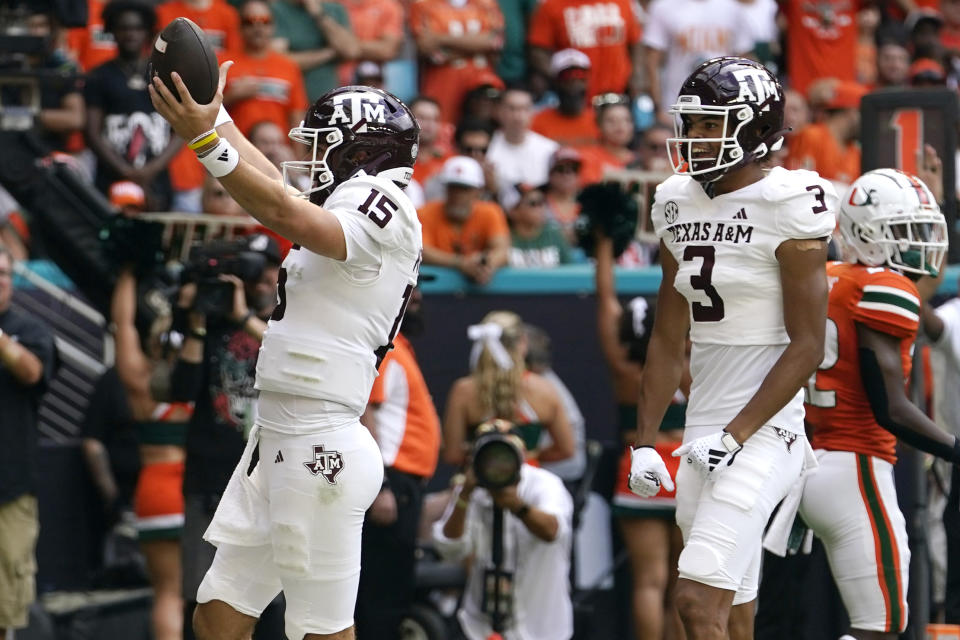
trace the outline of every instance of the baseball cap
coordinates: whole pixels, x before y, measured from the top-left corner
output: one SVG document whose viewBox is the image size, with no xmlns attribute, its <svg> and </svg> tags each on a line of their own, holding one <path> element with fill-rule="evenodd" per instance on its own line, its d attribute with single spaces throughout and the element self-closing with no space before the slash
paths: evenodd
<svg viewBox="0 0 960 640">
<path fill-rule="evenodd" d="M 590 69 L 591 65 L 589 57 L 582 52 L 576 49 L 569 48 L 558 51 L 552 55 L 550 63 L 550 71 L 555 76 L 566 70 L 571 68 Z"/>
<path fill-rule="evenodd" d="M 827 109 L 836 109 L 859 108 L 861 99 L 867 92 L 866 87 L 855 82 L 841 81 L 835 84 L 831 90 L 830 96 L 827 100 L 825 105 Z"/>
<path fill-rule="evenodd" d="M 448 185 L 458 185 L 481 189 L 485 186 L 485 180 L 483 170 L 480 164 L 475 159 L 465 156 L 453 156 L 445 162 L 440 172 L 440 178 L 443 184 Z"/>
<path fill-rule="evenodd" d="M 109 200 L 112 205 L 118 208 L 126 206 L 140 207 L 141 209 L 145 204 L 145 194 L 142 188 L 137 184 L 131 181 L 119 181 L 112 184 L 109 189 Z"/>
<path fill-rule="evenodd" d="M 561 163 L 566 162 L 582 164 L 582 156 L 575 148 L 569 147 L 562 147 L 558 149 L 551 155 L 548 169 L 552 171 L 555 166 Z"/>
</svg>

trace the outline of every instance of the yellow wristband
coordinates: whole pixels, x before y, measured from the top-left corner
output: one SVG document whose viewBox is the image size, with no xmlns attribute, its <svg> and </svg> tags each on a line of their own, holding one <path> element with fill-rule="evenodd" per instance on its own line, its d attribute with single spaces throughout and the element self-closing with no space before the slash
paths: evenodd
<svg viewBox="0 0 960 640">
<path fill-rule="evenodd" d="M 219 137 L 216 130 L 211 130 L 195 138 L 188 144 L 188 148 L 193 151 L 194 151 L 218 139 Z"/>
<path fill-rule="evenodd" d="M 469 504 L 469 503 L 462 498 L 458 497 L 456 501 L 456 505 L 466 510 L 468 508 Z"/>
</svg>

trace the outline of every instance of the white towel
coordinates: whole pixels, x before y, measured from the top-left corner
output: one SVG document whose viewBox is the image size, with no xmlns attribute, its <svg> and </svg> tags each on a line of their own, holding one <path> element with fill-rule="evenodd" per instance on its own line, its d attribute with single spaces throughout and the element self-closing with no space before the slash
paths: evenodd
<svg viewBox="0 0 960 640">
<path fill-rule="evenodd" d="M 804 463 L 799 478 L 782 501 L 779 509 L 769 526 L 763 538 L 763 548 L 776 555 L 783 557 L 787 555 L 788 547 L 794 527 L 802 497 L 805 483 L 810 474 L 815 473 L 819 465 L 815 454 L 806 438 L 804 438 Z M 801 544 L 805 553 L 812 543 L 812 538 L 807 530 L 804 534 L 805 538 Z"/>
<path fill-rule="evenodd" d="M 245 449 L 221 498 L 214 516 L 203 538 L 215 546 L 221 542 L 243 546 L 258 546 L 270 543 L 270 526 L 268 506 L 253 482 L 259 478 L 259 474 L 253 474 L 253 478 L 246 476 L 259 441 L 259 426 L 254 426 L 249 435 Z"/>
</svg>

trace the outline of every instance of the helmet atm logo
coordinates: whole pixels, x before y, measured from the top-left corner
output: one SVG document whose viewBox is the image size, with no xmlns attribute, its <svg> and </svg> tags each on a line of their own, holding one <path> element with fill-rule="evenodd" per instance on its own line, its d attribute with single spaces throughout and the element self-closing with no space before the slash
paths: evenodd
<svg viewBox="0 0 960 640">
<path fill-rule="evenodd" d="M 355 133 L 365 133 L 367 129 L 367 123 L 373 122 L 382 124 L 386 122 L 386 107 L 382 100 L 372 100 L 369 94 L 356 92 L 337 95 L 333 97 L 333 110 L 328 123 L 331 126 L 342 124 L 357 126 Z"/>
<path fill-rule="evenodd" d="M 752 102 L 759 105 L 761 111 L 770 111 L 770 102 L 782 100 L 777 85 L 766 70 L 749 67 L 735 70 L 732 72 L 739 84 L 739 93 L 736 102 Z"/>
</svg>

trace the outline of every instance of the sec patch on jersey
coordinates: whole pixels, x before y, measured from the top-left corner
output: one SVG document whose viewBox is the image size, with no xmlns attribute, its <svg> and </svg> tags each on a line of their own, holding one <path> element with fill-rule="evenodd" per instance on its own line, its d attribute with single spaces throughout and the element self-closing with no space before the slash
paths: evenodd
<svg viewBox="0 0 960 640">
<path fill-rule="evenodd" d="M 150 62 L 150 78 L 157 74 L 174 96 L 178 96 L 178 92 L 171 78 L 171 72 L 177 71 L 195 101 L 199 104 L 207 104 L 211 102 L 217 90 L 219 77 L 218 61 L 212 46 L 201 28 L 189 19 L 178 17 L 169 23 L 158 35 L 151 53 Z"/>
</svg>

